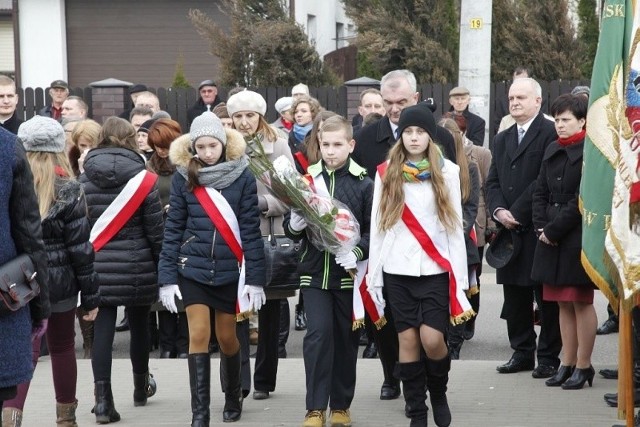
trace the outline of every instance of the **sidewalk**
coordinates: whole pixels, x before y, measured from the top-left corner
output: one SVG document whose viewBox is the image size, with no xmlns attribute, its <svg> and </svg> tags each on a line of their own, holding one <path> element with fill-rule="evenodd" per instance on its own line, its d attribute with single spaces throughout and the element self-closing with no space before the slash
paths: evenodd
<svg viewBox="0 0 640 427">
<path fill-rule="evenodd" d="M 616 381 L 606 380 L 597 375 L 592 388 L 574 391 L 546 387 L 543 380 L 532 379 L 530 372 L 514 374 L 499 374 L 495 371 L 496 361 L 453 361 L 448 397 L 453 415 L 452 427 L 459 426 L 472 427 L 609 426 L 616 423 L 617 409 L 606 407 L 602 397 L 605 392 L 614 392 L 617 385 Z M 114 426 L 188 426 L 191 420 L 187 360 L 167 359 L 152 359 L 149 364 L 158 384 L 158 391 L 145 407 L 134 408 L 132 398 L 133 387 L 130 362 L 126 359 L 113 359 L 113 385 L 116 407 L 123 419 Z M 300 426 L 305 413 L 305 387 L 303 359 L 282 359 L 280 363 L 277 389 L 268 400 L 256 401 L 249 397 L 244 403 L 243 418 L 232 426 Z M 356 394 L 352 407 L 353 426 L 408 426 L 409 422 L 404 416 L 404 402 L 402 398 L 391 401 L 378 400 L 382 376 L 379 360 L 359 359 Z M 51 426 L 55 424 L 55 404 L 49 357 L 43 357 L 38 365 L 25 407 L 23 427 Z M 78 423 L 81 427 L 95 425 L 95 417 L 90 412 L 93 402 L 93 388 L 90 361 L 78 360 Z M 222 426 L 223 395 L 220 390 L 218 373 L 219 359 L 212 360 L 212 426 Z M 435 425 L 430 418 L 429 426 Z"/>
</svg>

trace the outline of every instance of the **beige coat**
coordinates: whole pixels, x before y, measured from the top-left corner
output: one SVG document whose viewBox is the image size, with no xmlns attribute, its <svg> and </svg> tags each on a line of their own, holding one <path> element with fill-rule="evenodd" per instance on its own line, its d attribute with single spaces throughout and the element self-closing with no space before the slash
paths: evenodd
<svg viewBox="0 0 640 427">
<path fill-rule="evenodd" d="M 277 235 L 284 235 L 284 231 L 282 225 L 284 214 L 290 210 L 288 206 L 272 195 L 263 183 L 257 180 L 257 193 L 259 198 L 265 196 L 267 203 L 267 210 L 262 212 L 260 218 L 260 228 L 263 236 L 269 236 L 269 229 L 270 219 L 273 218 L 274 222 L 274 233 Z M 287 140 L 279 137 L 275 142 L 263 142 L 263 148 L 268 157 L 271 162 L 283 155 L 287 157 L 293 166 L 295 164 Z M 275 292 L 271 291 L 266 287 L 267 299 L 273 299 L 284 298 L 295 295 L 295 291 L 287 292 L 279 291 Z"/>
<path fill-rule="evenodd" d="M 491 228 L 495 228 L 495 224 L 488 213 L 485 198 L 485 181 L 488 175 L 492 156 L 489 149 L 475 145 L 469 140 L 465 138 L 465 153 L 468 160 L 477 164 L 479 170 L 480 182 L 480 193 L 477 217 L 476 216 L 475 228 L 477 236 L 477 246 L 481 247 L 486 244 L 485 237 L 485 231 L 487 227 Z"/>
</svg>

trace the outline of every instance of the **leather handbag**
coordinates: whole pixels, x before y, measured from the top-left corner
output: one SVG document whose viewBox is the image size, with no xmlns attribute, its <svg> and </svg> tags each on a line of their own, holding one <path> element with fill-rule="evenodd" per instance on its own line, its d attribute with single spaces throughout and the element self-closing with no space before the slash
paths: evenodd
<svg viewBox="0 0 640 427">
<path fill-rule="evenodd" d="M 269 217 L 269 236 L 263 236 L 266 267 L 266 281 L 265 288 L 269 290 L 295 290 L 299 288 L 299 275 L 297 272 L 300 254 L 300 244 L 294 242 L 290 239 L 282 235 L 275 235 L 274 230 L 274 217 Z"/>
<path fill-rule="evenodd" d="M 0 266 L 0 315 L 6 315 L 16 311 L 23 307 L 27 304 L 40 293 L 40 287 L 35 279 L 37 274 L 30 256 L 26 254 L 23 254 Z"/>
</svg>

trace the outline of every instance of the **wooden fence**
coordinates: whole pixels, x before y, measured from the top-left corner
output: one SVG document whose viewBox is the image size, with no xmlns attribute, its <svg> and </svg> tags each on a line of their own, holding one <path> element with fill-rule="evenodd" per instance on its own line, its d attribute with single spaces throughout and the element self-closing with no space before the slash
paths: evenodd
<svg viewBox="0 0 640 427">
<path fill-rule="evenodd" d="M 197 91 L 193 88 L 151 88 L 150 90 L 158 95 L 162 109 L 166 111 L 187 130 L 187 110 L 197 101 Z M 310 93 L 319 100 L 320 104 L 328 110 L 347 116 L 348 111 L 354 111 L 355 105 L 348 105 L 347 98 L 347 86 L 338 87 L 310 87 Z M 49 104 L 51 100 L 47 91 L 42 88 L 27 88 L 17 90 L 21 98 L 18 107 L 18 114 L 20 118 L 27 119 L 31 118 L 45 105 Z M 510 82 L 497 82 L 491 84 L 490 116 L 489 127 L 490 135 L 494 135 L 492 129 L 498 115 L 507 114 L 504 110 Z M 448 93 L 455 84 L 425 84 L 418 87 L 422 99 L 433 98 L 437 106 L 436 117 L 449 109 Z M 543 97 L 543 111 L 547 112 L 548 106 L 558 95 L 569 92 L 577 85 L 589 85 L 589 81 L 559 80 L 550 82 L 541 81 Z M 273 106 L 279 97 L 290 96 L 290 87 L 268 87 L 253 89 L 264 97 L 268 107 L 266 117 L 269 122 L 276 120 L 276 113 Z M 89 106 L 91 116 L 92 104 L 92 87 L 73 88 L 69 91 L 74 95 L 81 96 Z M 227 99 L 227 90 L 220 88 L 219 95 L 221 99 Z M 128 106 L 131 102 L 126 99 L 122 105 Z"/>
</svg>

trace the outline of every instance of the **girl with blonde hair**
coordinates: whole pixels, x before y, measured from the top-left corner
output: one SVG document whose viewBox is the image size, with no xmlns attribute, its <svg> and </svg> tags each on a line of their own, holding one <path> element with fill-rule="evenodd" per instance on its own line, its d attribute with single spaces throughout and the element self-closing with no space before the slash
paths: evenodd
<svg viewBox="0 0 640 427">
<path fill-rule="evenodd" d="M 385 286 L 399 339 L 399 362 L 394 375 L 404 383 L 404 396 L 412 426 L 424 426 L 427 422 L 425 379 L 428 384 L 435 422 L 439 427 L 451 425 L 451 416 L 446 395 L 450 362 L 445 336 L 449 323 L 462 323 L 474 314 L 463 292 L 468 288 L 467 264 L 463 227 L 459 167 L 444 158 L 434 138 L 437 133 L 435 121 L 431 112 L 426 106 L 420 104 L 403 109 L 399 119 L 398 133 L 400 137 L 389 153 L 387 162 L 380 165 L 376 176 L 371 221 L 370 261 L 367 280 L 369 293 L 378 304 L 384 304 L 381 287 Z"/>
</svg>

